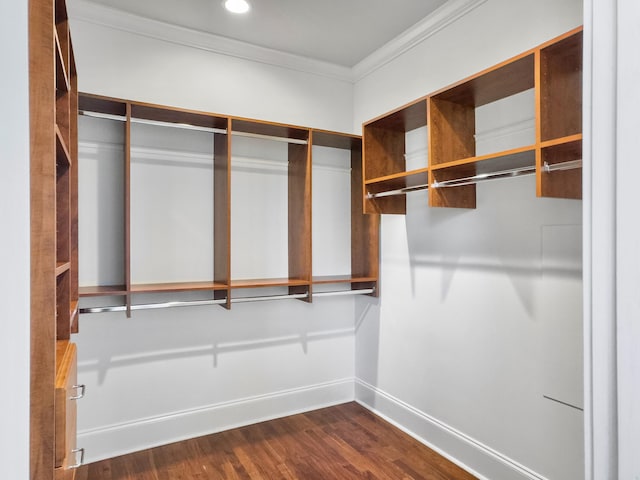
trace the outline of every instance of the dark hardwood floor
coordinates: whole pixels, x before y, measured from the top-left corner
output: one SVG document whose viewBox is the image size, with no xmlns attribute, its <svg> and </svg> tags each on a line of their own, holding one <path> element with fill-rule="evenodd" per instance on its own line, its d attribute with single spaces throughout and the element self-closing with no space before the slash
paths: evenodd
<svg viewBox="0 0 640 480">
<path fill-rule="evenodd" d="M 434 480 L 457 479 L 465 480 L 476 478 L 356 403 L 349 403 L 176 443 L 86 465 L 77 470 L 76 480 L 188 480 L 247 479 L 322 480 L 345 479 L 423 479 Z"/>
</svg>

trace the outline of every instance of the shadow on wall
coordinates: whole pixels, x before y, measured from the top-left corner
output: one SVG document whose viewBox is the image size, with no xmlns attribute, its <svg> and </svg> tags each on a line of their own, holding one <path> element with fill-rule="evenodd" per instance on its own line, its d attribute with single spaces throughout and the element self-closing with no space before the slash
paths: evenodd
<svg viewBox="0 0 640 480">
<path fill-rule="evenodd" d="M 307 355 L 314 342 L 352 336 L 354 332 L 352 316 L 343 314 L 350 311 L 351 299 L 333 299 L 329 301 L 317 300 L 312 305 L 296 300 L 274 301 L 235 305 L 231 311 L 225 311 L 219 306 L 185 307 L 133 312 L 132 318 L 126 318 L 124 312 L 86 315 L 82 320 L 83 334 L 79 339 L 84 358 L 79 363 L 78 369 L 81 374 L 96 372 L 98 385 L 104 384 L 110 371 L 129 366 L 155 363 L 160 364 L 173 361 L 206 356 L 211 358 L 211 368 L 218 368 L 224 356 L 279 347 L 298 346 L 303 355 Z"/>
<path fill-rule="evenodd" d="M 569 200 L 554 200 L 535 197 L 535 181 L 532 177 L 508 179 L 477 185 L 477 208 L 473 210 L 434 208 L 427 207 L 427 193 L 423 192 L 407 196 L 406 239 L 408 260 L 411 273 L 412 296 L 416 298 L 416 274 L 423 268 L 440 270 L 440 301 L 446 301 L 457 274 L 462 271 L 484 272 L 490 275 L 506 275 L 524 308 L 530 316 L 534 316 L 535 302 L 535 283 L 542 275 L 542 232 L 544 227 L 550 225 L 575 224 L 580 211 L 580 202 Z M 559 262 L 553 267 L 545 266 L 546 272 L 563 277 L 581 278 L 581 264 Z M 390 253 L 386 260 L 391 263 L 404 260 Z"/>
</svg>

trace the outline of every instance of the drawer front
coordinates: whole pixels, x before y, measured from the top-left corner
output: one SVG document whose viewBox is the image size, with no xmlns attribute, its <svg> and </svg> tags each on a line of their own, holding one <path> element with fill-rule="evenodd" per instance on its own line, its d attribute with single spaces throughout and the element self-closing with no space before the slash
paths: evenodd
<svg viewBox="0 0 640 480">
<path fill-rule="evenodd" d="M 77 358 L 76 345 L 69 342 L 61 362 L 60 362 L 56 378 L 55 409 L 55 467 L 61 467 L 65 469 L 77 463 L 73 452 L 76 448 L 77 407 L 76 403 L 77 389 Z"/>
</svg>

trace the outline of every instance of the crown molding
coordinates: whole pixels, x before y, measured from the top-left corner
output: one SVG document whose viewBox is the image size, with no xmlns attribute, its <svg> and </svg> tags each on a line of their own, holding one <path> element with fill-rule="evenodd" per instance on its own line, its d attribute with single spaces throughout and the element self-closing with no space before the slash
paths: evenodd
<svg viewBox="0 0 640 480">
<path fill-rule="evenodd" d="M 381 47 L 361 61 L 352 68 L 352 79 L 354 83 L 359 81 L 376 70 L 380 68 L 456 21 L 487 1 L 488 0 L 448 0 L 444 5 Z"/>
<path fill-rule="evenodd" d="M 388 63 L 481 5 L 488 0 L 449 0 L 432 14 L 426 17 L 358 63 L 352 68 L 309 58 L 232 39 L 155 20 L 94 3 L 89 0 L 75 0 L 69 7 L 69 16 L 72 22 L 78 21 L 106 27 L 141 36 L 228 56 L 348 82 L 355 83 Z"/>
<path fill-rule="evenodd" d="M 352 82 L 352 68 L 342 66 L 248 43 L 155 20 L 91 2 L 87 0 L 75 0 L 69 7 L 69 15 L 71 22 L 79 21 L 102 26 L 175 44 L 194 48 L 214 53 L 243 59 L 301 72 L 327 77 L 348 82 Z"/>
</svg>

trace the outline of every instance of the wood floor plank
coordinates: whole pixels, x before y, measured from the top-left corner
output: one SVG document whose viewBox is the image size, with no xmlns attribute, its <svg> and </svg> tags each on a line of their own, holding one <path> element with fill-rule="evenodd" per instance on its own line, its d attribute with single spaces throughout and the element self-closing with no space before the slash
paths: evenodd
<svg viewBox="0 0 640 480">
<path fill-rule="evenodd" d="M 76 480 L 335 480 L 473 480 L 475 477 L 356 403 L 345 404 L 188 440 L 82 466 L 77 472 Z"/>
</svg>

